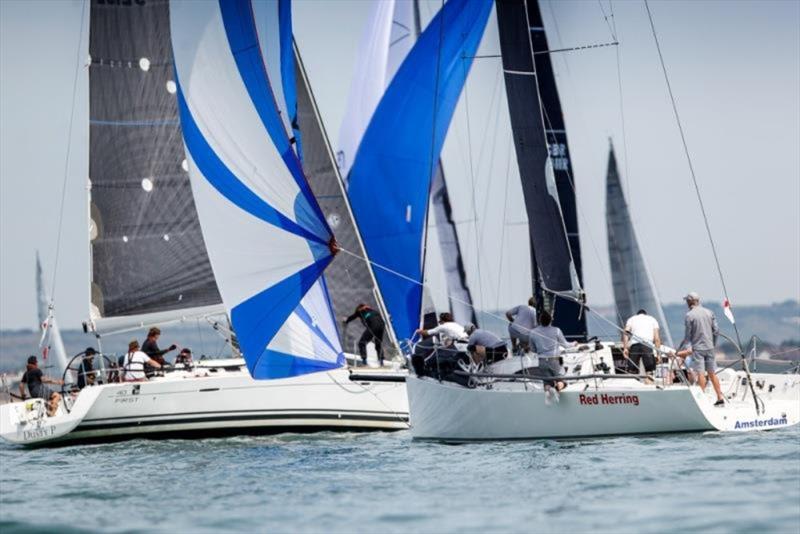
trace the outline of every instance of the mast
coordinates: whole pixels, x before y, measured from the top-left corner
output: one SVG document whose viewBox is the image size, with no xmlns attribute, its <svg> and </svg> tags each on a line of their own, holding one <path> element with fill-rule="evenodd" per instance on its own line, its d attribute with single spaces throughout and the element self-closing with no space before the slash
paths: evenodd
<svg viewBox="0 0 800 534">
<path fill-rule="evenodd" d="M 640 309 L 644 309 L 658 320 L 662 334 L 662 340 L 670 347 L 673 343 L 660 300 L 657 294 L 638 242 L 622 187 L 613 146 L 610 142 L 606 184 L 606 220 L 608 240 L 608 249 L 613 289 L 618 319 L 623 322 L 636 313 Z"/>
<path fill-rule="evenodd" d="M 549 50 L 537 2 L 522 0 L 496 0 L 497 13 L 505 81 L 512 127 L 528 217 L 533 281 L 536 294 L 541 294 L 546 308 L 552 309 L 555 322 L 570 339 L 586 338 L 586 323 L 581 306 L 575 301 L 583 298 L 574 190 L 571 181 L 571 168 L 563 118 L 549 55 L 545 52 Z"/>
</svg>

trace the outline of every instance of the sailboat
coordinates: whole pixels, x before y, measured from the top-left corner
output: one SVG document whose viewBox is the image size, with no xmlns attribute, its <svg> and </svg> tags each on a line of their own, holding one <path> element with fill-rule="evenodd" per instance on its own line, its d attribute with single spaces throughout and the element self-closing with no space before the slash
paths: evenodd
<svg viewBox="0 0 800 534">
<path fill-rule="evenodd" d="M 39 349 L 45 363 L 46 368 L 52 366 L 52 370 L 60 376 L 68 368 L 67 355 L 52 305 L 53 299 L 48 293 L 44 279 L 43 271 L 38 251 L 36 257 L 37 314 L 41 336 L 39 344 Z"/>
<path fill-rule="evenodd" d="M 667 346 L 675 347 L 672 339 L 662 306 L 640 248 L 620 179 L 614 147 L 610 144 L 606 183 L 606 220 L 608 240 L 608 249 L 613 290 L 617 316 L 623 325 L 627 318 L 632 317 L 639 309 L 643 309 L 656 318 L 659 324 L 662 340 Z"/>
<path fill-rule="evenodd" d="M 91 314 L 84 328 L 95 335 L 99 346 L 108 334 L 182 321 L 210 321 L 234 335 L 233 358 L 201 361 L 142 382 L 117 382 L 116 358 L 95 357 L 96 382 L 78 392 L 67 385 L 55 416 L 48 416 L 42 399 L 0 407 L 0 437 L 17 444 L 36 445 L 151 436 L 195 436 L 321 429 L 407 429 L 407 402 L 402 371 L 352 375 L 346 367 L 337 317 L 355 298 L 381 299 L 367 262 L 348 263 L 339 246 L 357 254 L 361 243 L 292 34 L 289 2 L 247 2 L 199 3 L 153 0 L 132 6 L 92 2 L 90 16 L 90 237 L 92 256 Z"/>
<path fill-rule="evenodd" d="M 726 401 L 724 407 L 714 407 L 716 398 L 685 381 L 674 384 L 667 379 L 615 374 L 613 364 L 615 344 L 586 339 L 584 312 L 586 308 L 574 246 L 578 239 L 568 211 L 575 208 L 572 183 L 559 185 L 557 170 L 571 182 L 564 128 L 550 104 L 557 95 L 551 69 L 541 66 L 549 51 L 537 2 L 523 0 L 498 1 L 495 5 L 508 106 L 527 213 L 535 284 L 541 291 L 546 305 L 562 316 L 562 327 L 584 342 L 563 354 L 567 386 L 557 402 L 547 403 L 541 380 L 529 373 L 539 363 L 536 354 L 510 358 L 484 367 L 466 365 L 452 372 L 460 381 L 443 375 L 411 376 L 407 379 L 412 434 L 415 439 L 466 440 L 546 438 L 711 430 L 742 431 L 783 427 L 800 423 L 800 376 L 760 374 L 725 369 L 719 375 Z M 398 336 L 410 336 L 420 319 L 423 272 L 422 247 L 428 193 L 444 136 L 491 10 L 492 2 L 450 0 L 444 5 L 409 53 L 375 111 L 350 172 L 350 196 L 358 224 L 377 229 L 364 235 L 365 248 L 372 261 Z M 366 210 L 368 196 L 364 189 L 367 175 L 372 192 L 384 195 L 380 209 Z M 392 131 L 394 144 L 387 149 L 385 138 Z M 405 117 L 407 122 L 399 125 L 397 117 Z"/>
</svg>

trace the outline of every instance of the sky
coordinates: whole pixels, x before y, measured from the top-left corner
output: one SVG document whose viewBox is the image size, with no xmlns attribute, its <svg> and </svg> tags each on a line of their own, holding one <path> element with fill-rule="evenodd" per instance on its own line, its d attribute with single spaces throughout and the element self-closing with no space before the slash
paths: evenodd
<svg viewBox="0 0 800 534">
<path fill-rule="evenodd" d="M 763 304 L 800 296 L 800 1 L 755 2 L 654 1 L 650 4 L 732 304 Z M 664 302 L 676 302 L 690 289 L 715 302 L 723 296 L 643 4 L 637 1 L 577 1 L 541 2 L 551 49 L 611 42 L 613 26 L 603 18 L 612 12 L 619 46 L 552 55 L 566 121 L 578 201 L 585 288 L 594 305 L 611 304 L 604 216 L 604 182 L 609 138 L 613 138 L 641 247 Z M 0 328 L 33 328 L 36 323 L 34 276 L 35 251 L 39 249 L 62 327 L 76 327 L 88 316 L 88 255 L 86 189 L 88 170 L 88 80 L 86 68 L 88 22 L 83 15 L 83 0 L 21 2 L 0 1 Z M 361 35 L 371 5 L 367 1 L 294 0 L 294 31 L 327 129 L 334 137 L 342 120 Z M 496 117 L 504 98 L 504 89 L 492 100 L 498 60 L 476 60 L 468 87 L 469 105 L 459 105 L 447 143 L 474 167 L 475 191 L 484 186 L 488 213 L 496 213 L 494 187 L 505 174 L 507 159 L 514 156 L 503 120 Z M 496 271 L 480 287 L 502 307 L 518 296 L 512 284 L 493 284 L 506 278 Z M 487 218 L 463 247 L 486 247 L 483 238 L 496 232 Z M 517 249 L 506 243 L 507 269 L 524 264 L 527 252 Z M 481 51 L 498 50 L 495 18 L 488 24 Z M 423 17 L 428 19 L 439 3 L 423 1 Z M 63 218 L 59 227 L 62 184 L 66 184 Z M 465 135 L 464 108 L 470 111 L 469 136 Z"/>
</svg>

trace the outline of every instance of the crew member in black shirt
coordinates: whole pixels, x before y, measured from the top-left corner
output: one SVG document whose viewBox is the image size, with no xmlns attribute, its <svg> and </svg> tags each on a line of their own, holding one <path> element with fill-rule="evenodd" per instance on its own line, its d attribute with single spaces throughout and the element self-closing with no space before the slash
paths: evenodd
<svg viewBox="0 0 800 534">
<path fill-rule="evenodd" d="M 146 339 L 141 347 L 141 351 L 148 355 L 152 359 L 156 361 L 163 366 L 168 364 L 163 356 L 169 352 L 174 350 L 178 347 L 174 344 L 170 345 L 167 349 L 163 350 L 159 349 L 157 342 L 161 334 L 160 328 L 154 327 L 149 330 L 149 331 Z"/>
<path fill-rule="evenodd" d="M 366 304 L 360 303 L 356 308 L 354 313 L 345 319 L 344 324 L 346 325 L 356 319 L 360 319 L 365 328 L 358 342 L 358 350 L 363 363 L 366 364 L 367 359 L 366 344 L 373 341 L 379 360 L 382 367 L 384 363 L 384 358 L 382 350 L 382 341 L 385 328 L 385 324 L 379 313 L 374 310 Z"/>
<path fill-rule="evenodd" d="M 43 384 L 63 384 L 63 381 L 53 379 L 43 376 L 43 372 L 38 367 L 37 356 L 30 356 L 27 361 L 26 370 L 21 379 L 19 386 L 20 395 L 23 399 L 26 398 L 25 391 L 26 384 L 31 398 L 37 398 L 48 399 L 51 391 Z"/>
</svg>

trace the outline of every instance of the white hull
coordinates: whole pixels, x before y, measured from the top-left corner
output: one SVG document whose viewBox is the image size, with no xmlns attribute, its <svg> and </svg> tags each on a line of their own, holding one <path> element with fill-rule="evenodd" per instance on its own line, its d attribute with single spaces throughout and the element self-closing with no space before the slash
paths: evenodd
<svg viewBox="0 0 800 534">
<path fill-rule="evenodd" d="M 613 378 L 573 382 L 560 394 L 560 401 L 547 404 L 540 384 L 516 382 L 495 382 L 489 390 L 485 387 L 470 388 L 429 378 L 408 377 L 407 384 L 409 397 L 411 430 L 414 438 L 453 441 L 558 438 L 716 430 L 727 431 L 763 430 L 794 425 L 800 423 L 800 375 L 752 375 L 755 382 L 764 383 L 757 391 L 764 404 L 763 413 L 757 413 L 748 386 L 742 384 L 743 373 L 727 371 L 722 373 L 723 391 L 733 399 L 723 407 L 714 407 L 714 393 L 705 393 L 695 386 L 671 386 L 663 388 L 628 379 Z"/>
<path fill-rule="evenodd" d="M 200 369 L 192 372 L 176 372 L 144 382 L 116 383 L 87 387 L 76 397 L 69 413 L 62 407 L 55 417 L 36 417 L 39 401 L 18 402 L 0 406 L 0 437 L 13 443 L 29 445 L 149 436 L 199 436 L 238 433 L 267 433 L 287 430 L 308 431 L 327 429 L 358 430 L 394 430 L 407 428 L 408 408 L 405 384 L 401 382 L 350 380 L 348 370 L 342 369 L 277 380 L 255 381 L 244 368 L 231 371 Z"/>
</svg>

